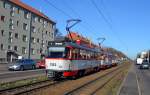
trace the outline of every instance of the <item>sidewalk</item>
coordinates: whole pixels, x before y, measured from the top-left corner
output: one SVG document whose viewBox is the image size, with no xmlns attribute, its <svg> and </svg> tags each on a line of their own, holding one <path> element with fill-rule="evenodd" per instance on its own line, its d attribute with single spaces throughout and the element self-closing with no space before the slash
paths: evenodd
<svg viewBox="0 0 150 95">
<path fill-rule="evenodd" d="M 138 83 L 136 75 L 136 73 L 135 68 L 133 63 L 132 65 L 127 76 L 127 77 L 123 83 L 123 84 L 120 91 L 119 95 L 139 95 L 138 87 Z"/>
</svg>

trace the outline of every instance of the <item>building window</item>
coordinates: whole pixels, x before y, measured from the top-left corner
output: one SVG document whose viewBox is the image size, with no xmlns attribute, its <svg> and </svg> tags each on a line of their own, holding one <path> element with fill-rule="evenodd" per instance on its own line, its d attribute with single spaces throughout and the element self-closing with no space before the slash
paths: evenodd
<svg viewBox="0 0 150 95">
<path fill-rule="evenodd" d="M 51 36 L 51 32 L 49 32 L 49 36 Z"/>
<path fill-rule="evenodd" d="M 10 24 L 14 24 L 14 22 L 11 18 L 10 20 Z"/>
<path fill-rule="evenodd" d="M 31 30 L 32 32 L 36 32 L 36 28 L 33 26 L 32 25 Z"/>
<path fill-rule="evenodd" d="M 46 30 L 46 36 L 48 32 Z"/>
<path fill-rule="evenodd" d="M 4 30 L 1 30 L 1 35 L 4 36 Z"/>
<path fill-rule="evenodd" d="M 12 43 L 12 38 L 8 38 L 8 43 Z"/>
<path fill-rule="evenodd" d="M 9 27 L 12 31 L 14 28 L 14 27 L 11 23 Z"/>
<path fill-rule="evenodd" d="M 4 50 L 4 46 L 5 45 L 1 44 L 1 50 Z"/>
<path fill-rule="evenodd" d="M 19 37 L 18 33 L 15 33 L 15 38 L 18 39 Z"/>
<path fill-rule="evenodd" d="M 44 40 L 42 40 L 42 44 L 44 44 Z"/>
<path fill-rule="evenodd" d="M 40 21 L 42 24 L 43 21 L 41 17 Z"/>
<path fill-rule="evenodd" d="M 3 3 L 3 8 L 6 8 L 6 2 Z"/>
<path fill-rule="evenodd" d="M 31 39 L 32 44 L 33 43 L 35 43 L 35 38 L 33 36 Z"/>
<path fill-rule="evenodd" d="M 22 38 L 23 42 L 27 42 L 27 36 L 25 35 L 24 34 Z"/>
<path fill-rule="evenodd" d="M 15 12 L 15 7 L 13 6 L 11 6 L 11 11 Z"/>
<path fill-rule="evenodd" d="M 1 16 L 1 21 L 5 22 L 3 21 L 5 21 L 5 16 Z"/>
<path fill-rule="evenodd" d="M 28 19 L 29 17 L 29 12 L 25 11 L 24 14 L 24 18 Z"/>
<path fill-rule="evenodd" d="M 13 33 L 11 32 L 9 32 L 9 38 L 12 38 L 13 37 Z"/>
<path fill-rule="evenodd" d="M 35 23 L 38 19 L 38 17 L 34 16 L 33 15 L 33 20 Z"/>
<path fill-rule="evenodd" d="M 14 50 L 17 51 L 18 51 L 18 47 L 16 46 L 14 46 Z"/>
<path fill-rule="evenodd" d="M 45 46 L 43 43 L 42 45 L 43 49 Z"/>
<path fill-rule="evenodd" d="M 23 29 L 26 30 L 28 29 L 28 25 L 25 23 L 23 23 Z"/>
<path fill-rule="evenodd" d="M 32 55 L 36 54 L 35 53 L 35 51 L 32 47 L 31 50 Z"/>
<path fill-rule="evenodd" d="M 12 50 L 12 46 L 8 45 L 8 50 Z"/>
<path fill-rule="evenodd" d="M 17 8 L 17 12 L 19 15 L 20 11 L 20 8 Z"/>
<path fill-rule="evenodd" d="M 22 47 L 22 54 L 26 54 L 27 53 L 27 49 L 24 47 Z"/>
<path fill-rule="evenodd" d="M 47 21 L 44 21 L 44 25 L 47 25 Z"/>
<path fill-rule="evenodd" d="M 15 14 L 14 11 L 11 11 L 10 14 L 13 18 Z"/>
<path fill-rule="evenodd" d="M 44 21 L 44 29 L 47 25 L 47 21 Z"/>
<path fill-rule="evenodd" d="M 40 41 L 38 37 L 37 42 L 38 44 Z"/>
<path fill-rule="evenodd" d="M 19 21 L 17 21 L 17 26 L 19 26 Z"/>
<path fill-rule="evenodd" d="M 39 17 L 38 21 L 39 19 L 39 22 L 42 22 L 42 18 Z"/>
<path fill-rule="evenodd" d="M 3 6 L 4 8 L 9 9 L 10 9 L 10 4 L 9 4 L 5 2 L 4 1 Z"/>
<path fill-rule="evenodd" d="M 40 49 L 40 53 L 43 53 L 43 49 L 41 47 Z"/>
<path fill-rule="evenodd" d="M 54 34 L 52 32 L 51 34 L 51 38 L 53 38 Z"/>
</svg>

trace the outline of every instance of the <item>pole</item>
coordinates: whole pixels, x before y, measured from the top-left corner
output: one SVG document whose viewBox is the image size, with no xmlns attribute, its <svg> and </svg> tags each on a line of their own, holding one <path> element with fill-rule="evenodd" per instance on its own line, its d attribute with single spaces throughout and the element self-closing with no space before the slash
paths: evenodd
<svg viewBox="0 0 150 95">
<path fill-rule="evenodd" d="M 100 41 L 102 42 L 98 42 L 100 47 L 101 47 L 101 44 L 107 39 L 103 38 L 97 38 L 98 41 L 102 40 Z"/>
<path fill-rule="evenodd" d="M 149 49 L 148 52 L 148 63 L 150 63 L 149 60 L 150 62 L 149 57 Z"/>
<path fill-rule="evenodd" d="M 70 19 L 70 20 L 67 20 L 66 31 L 68 31 L 68 33 L 70 37 L 72 42 L 73 41 L 72 36 L 70 30 L 71 28 L 77 24 L 82 21 L 78 19 Z M 70 24 L 72 22 L 73 24 Z M 74 23 L 73 22 L 74 22 Z M 70 24 L 70 25 L 69 24 Z"/>
<path fill-rule="evenodd" d="M 31 14 L 30 25 L 29 38 L 29 48 L 28 55 L 28 59 L 32 58 L 31 57 L 31 42 L 32 32 L 31 34 L 32 30 L 32 12 Z"/>
</svg>

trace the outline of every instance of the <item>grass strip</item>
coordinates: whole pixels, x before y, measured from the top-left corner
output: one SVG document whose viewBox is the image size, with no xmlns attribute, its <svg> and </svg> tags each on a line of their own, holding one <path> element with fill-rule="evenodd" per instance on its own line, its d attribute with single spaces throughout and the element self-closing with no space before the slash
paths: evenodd
<svg viewBox="0 0 150 95">
<path fill-rule="evenodd" d="M 5 82 L 7 83 L 3 82 L 5 83 L 0 83 L 0 90 L 9 89 L 22 86 L 28 85 L 42 81 L 48 80 L 49 79 L 45 76 L 40 76 L 32 78 L 31 78 L 20 80 L 15 81 L 11 82 Z"/>
</svg>

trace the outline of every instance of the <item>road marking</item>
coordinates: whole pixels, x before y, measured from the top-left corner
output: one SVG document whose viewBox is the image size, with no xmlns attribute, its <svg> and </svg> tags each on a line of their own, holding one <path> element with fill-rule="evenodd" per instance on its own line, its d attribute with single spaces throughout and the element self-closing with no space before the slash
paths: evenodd
<svg viewBox="0 0 150 95">
<path fill-rule="evenodd" d="M 136 80 L 138 88 L 138 91 L 139 95 L 143 95 L 141 93 L 141 91 L 138 79 L 137 74 L 135 67 L 134 66 L 136 76 Z"/>
</svg>

